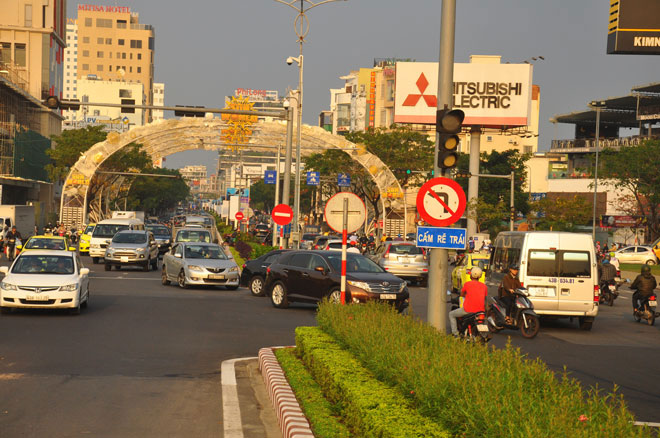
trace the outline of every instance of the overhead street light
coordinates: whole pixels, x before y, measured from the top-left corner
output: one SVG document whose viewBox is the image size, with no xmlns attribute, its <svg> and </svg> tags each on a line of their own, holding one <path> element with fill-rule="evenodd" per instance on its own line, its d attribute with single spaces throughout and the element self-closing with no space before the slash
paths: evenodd
<svg viewBox="0 0 660 438">
<path fill-rule="evenodd" d="M 592 213 L 592 238 L 595 244 L 596 234 L 596 213 L 597 199 L 598 177 L 599 155 L 599 138 L 600 116 L 601 109 L 606 108 L 606 101 L 592 101 L 589 105 L 591 108 L 596 110 L 596 120 L 595 143 L 595 147 L 596 155 L 595 159 L 594 180 L 593 208 Z"/>
</svg>

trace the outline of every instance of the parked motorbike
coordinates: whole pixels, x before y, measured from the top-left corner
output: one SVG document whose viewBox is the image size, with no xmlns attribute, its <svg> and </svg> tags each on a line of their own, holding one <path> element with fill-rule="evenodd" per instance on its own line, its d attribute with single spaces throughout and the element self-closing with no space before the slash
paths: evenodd
<svg viewBox="0 0 660 438">
<path fill-rule="evenodd" d="M 608 305 L 613 306 L 614 301 L 619 295 L 618 289 L 619 287 L 615 280 L 611 280 L 607 281 L 603 281 L 600 286 L 600 292 L 599 303 Z"/>
<path fill-rule="evenodd" d="M 647 297 L 642 299 L 640 304 L 638 308 L 633 308 L 633 316 L 635 321 L 639 322 L 643 319 L 650 325 L 654 325 L 656 317 L 660 316 L 660 313 L 656 312 L 657 306 L 657 296 L 654 291 L 654 293 Z"/>
<path fill-rule="evenodd" d="M 496 333 L 503 329 L 520 330 L 523 337 L 528 338 L 532 338 L 536 336 L 540 329 L 540 319 L 533 309 L 533 305 L 529 298 L 529 294 L 525 288 L 519 288 L 514 291 L 514 303 L 512 307 L 512 314 L 507 316 L 507 309 L 505 304 L 500 298 L 489 297 L 489 305 L 487 309 L 487 323 L 491 332 Z"/>
<path fill-rule="evenodd" d="M 486 321 L 486 316 L 485 312 L 476 312 L 474 313 L 469 313 L 462 317 L 457 318 L 457 326 L 460 336 L 469 341 L 480 343 L 486 343 L 491 339 L 492 335 L 490 330 Z M 460 297 L 456 294 L 452 294 L 451 299 L 451 310 L 454 310 L 460 307 Z"/>
</svg>

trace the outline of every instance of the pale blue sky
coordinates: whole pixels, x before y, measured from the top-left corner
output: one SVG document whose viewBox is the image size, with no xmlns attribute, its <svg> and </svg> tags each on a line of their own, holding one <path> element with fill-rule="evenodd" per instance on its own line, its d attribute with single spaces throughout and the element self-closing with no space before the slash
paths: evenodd
<svg viewBox="0 0 660 438">
<path fill-rule="evenodd" d="M 552 115 L 585 109 L 589 100 L 628 94 L 632 86 L 660 81 L 660 56 L 606 55 L 606 43 L 609 0 L 459 0 L 457 7 L 455 61 L 468 63 L 470 54 L 501 55 L 504 61 L 518 62 L 541 54 L 547 60 L 535 63 L 534 82 L 541 87 L 540 150 L 548 149 L 552 138 L 573 138 L 572 125 L 558 125 L 556 129 L 547 121 Z M 155 81 L 166 83 L 165 104 L 224 106 L 224 97 L 237 88 L 275 89 L 282 93 L 288 88 L 296 88 L 298 80 L 297 68 L 284 63 L 287 56 L 297 56 L 298 48 L 293 27 L 295 11 L 272 0 L 188 0 L 184 2 L 169 0 L 145 0 L 117 1 L 108 0 L 94 4 L 130 6 L 132 11 L 140 13 L 140 22 L 154 25 L 156 32 Z M 418 61 L 437 61 L 438 55 L 441 0 L 349 0 L 320 6 L 309 13 L 310 31 L 305 44 L 305 70 L 304 123 L 316 124 L 320 111 L 329 107 L 329 89 L 343 85 L 339 77 L 358 67 L 371 67 L 374 58 L 393 57 L 414 59 Z M 215 153 L 192 151 L 178 154 L 167 161 L 168 167 L 215 162 Z M 68 1 L 69 17 L 76 17 L 77 2 Z"/>
</svg>

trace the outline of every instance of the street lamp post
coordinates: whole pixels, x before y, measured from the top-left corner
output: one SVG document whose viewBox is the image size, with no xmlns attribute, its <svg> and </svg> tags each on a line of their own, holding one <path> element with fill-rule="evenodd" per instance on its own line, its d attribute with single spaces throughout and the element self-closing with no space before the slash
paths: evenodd
<svg viewBox="0 0 660 438">
<path fill-rule="evenodd" d="M 293 223 L 297 234 L 299 232 L 300 198 L 300 160 L 301 138 L 303 95 L 303 45 L 306 37 L 309 31 L 309 22 L 306 15 L 306 12 L 320 5 L 333 2 L 347 0 L 323 0 L 315 2 L 312 0 L 274 0 L 277 2 L 290 7 L 298 13 L 294 21 L 294 29 L 298 37 L 299 47 L 299 57 L 287 57 L 287 62 L 290 66 L 295 60 L 299 68 L 299 83 L 297 101 L 297 132 L 296 161 L 296 174 L 294 204 L 294 214 Z M 296 248 L 299 248 L 299 237 L 295 242 Z"/>
<path fill-rule="evenodd" d="M 593 208 L 592 215 L 592 238 L 595 243 L 596 237 L 596 221 L 597 199 L 598 176 L 599 156 L 599 138 L 600 116 L 601 109 L 606 107 L 606 101 L 592 101 L 589 106 L 596 109 L 596 122 L 595 145 L 596 155 L 595 159 L 594 180 Z"/>
</svg>

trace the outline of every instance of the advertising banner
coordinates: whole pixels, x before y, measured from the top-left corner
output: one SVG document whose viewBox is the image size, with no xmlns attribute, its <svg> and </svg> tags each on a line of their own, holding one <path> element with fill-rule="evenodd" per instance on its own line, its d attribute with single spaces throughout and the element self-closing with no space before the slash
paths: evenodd
<svg viewBox="0 0 660 438">
<path fill-rule="evenodd" d="M 642 217 L 632 216 L 601 215 L 601 227 L 628 228 L 635 228 L 640 226 L 641 218 Z"/>
<path fill-rule="evenodd" d="M 500 127 L 505 126 L 527 126 L 530 120 L 533 69 L 531 64 L 454 63 L 454 97 L 453 108 L 463 110 L 465 114 L 464 126 L 474 125 Z M 432 62 L 397 62 L 396 67 L 395 115 L 394 123 L 435 124 L 437 103 L 438 63 Z"/>
</svg>

